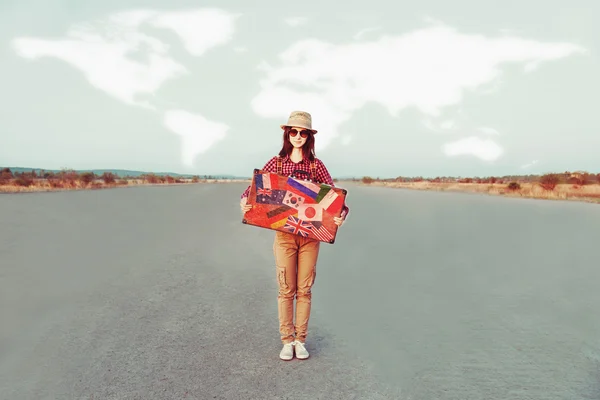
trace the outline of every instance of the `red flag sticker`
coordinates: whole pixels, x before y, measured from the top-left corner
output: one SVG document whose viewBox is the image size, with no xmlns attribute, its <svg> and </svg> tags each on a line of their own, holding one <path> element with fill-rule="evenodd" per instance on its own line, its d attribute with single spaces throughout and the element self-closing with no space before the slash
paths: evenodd
<svg viewBox="0 0 600 400">
<path fill-rule="evenodd" d="M 321 205 L 317 204 L 303 204 L 298 207 L 298 219 L 305 221 L 322 221 L 323 215 L 323 209 Z"/>
</svg>

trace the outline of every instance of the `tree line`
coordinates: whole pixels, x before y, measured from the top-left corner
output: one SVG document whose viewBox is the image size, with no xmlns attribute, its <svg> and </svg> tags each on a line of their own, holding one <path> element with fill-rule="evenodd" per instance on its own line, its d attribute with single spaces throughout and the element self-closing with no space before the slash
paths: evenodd
<svg viewBox="0 0 600 400">
<path fill-rule="evenodd" d="M 431 178 L 398 176 L 396 178 L 382 179 L 365 176 L 359 180 L 367 184 L 374 182 L 420 182 L 443 183 L 454 183 L 499 184 L 507 184 L 514 188 L 521 183 L 537 183 L 545 189 L 550 190 L 554 189 L 559 184 L 571 184 L 581 186 L 591 184 L 600 184 L 600 173 L 596 174 L 583 171 L 574 172 L 566 171 L 561 173 L 549 173 L 541 175 L 510 175 L 499 177 L 448 177 L 450 176 Z"/>
<path fill-rule="evenodd" d="M 34 170 L 23 172 L 14 172 L 7 168 L 3 168 L 0 172 L 0 185 L 31 186 L 40 181 L 47 181 L 52 188 L 69 187 L 75 187 L 79 186 L 84 187 L 97 187 L 105 185 L 127 185 L 130 180 L 140 180 L 152 184 L 156 184 L 165 183 L 169 184 L 176 183 L 182 183 L 190 181 L 195 183 L 200 181 L 200 176 L 194 176 L 188 180 L 183 178 L 166 175 L 144 174 L 136 177 L 130 176 L 121 177 L 111 172 L 105 172 L 101 174 L 96 174 L 92 172 L 78 172 L 74 170 L 65 169 L 58 172 L 46 171 L 40 171 L 39 173 Z"/>
</svg>

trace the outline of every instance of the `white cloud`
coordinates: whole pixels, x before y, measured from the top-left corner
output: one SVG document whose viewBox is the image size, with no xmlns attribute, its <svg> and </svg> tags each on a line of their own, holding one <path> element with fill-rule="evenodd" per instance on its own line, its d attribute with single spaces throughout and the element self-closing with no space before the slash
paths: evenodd
<svg viewBox="0 0 600 400">
<path fill-rule="evenodd" d="M 177 12 L 159 12 L 152 10 L 132 10 L 114 14 L 105 19 L 77 24 L 71 27 L 64 38 L 50 39 L 21 37 L 13 40 L 12 44 L 16 52 L 24 58 L 33 59 L 44 57 L 54 57 L 64 61 L 81 71 L 90 84 L 127 104 L 153 108 L 148 102 L 135 98 L 141 95 L 152 95 L 167 81 L 189 73 L 186 67 L 174 60 L 169 54 L 170 47 L 158 39 L 139 31 L 140 26 L 145 23 L 161 28 L 171 29 L 180 36 L 187 50 L 194 55 L 201 55 L 209 48 L 223 44 L 231 40 L 235 16 L 218 10 L 204 10 Z M 135 54 L 136 59 L 130 57 Z"/>
<path fill-rule="evenodd" d="M 288 25 L 292 27 L 297 27 L 303 25 L 305 25 L 308 21 L 308 19 L 304 17 L 292 17 L 284 19 L 286 20 L 283 21 Z"/>
<path fill-rule="evenodd" d="M 407 107 L 413 107 L 428 117 L 440 117 L 445 108 L 461 102 L 465 91 L 473 92 L 493 84 L 501 74 L 501 66 L 510 63 L 542 63 L 584 52 L 581 47 L 567 43 L 546 43 L 515 37 L 490 37 L 474 34 L 464 34 L 444 25 L 439 24 L 397 36 L 383 36 L 377 40 L 356 42 L 338 45 L 314 39 L 299 41 L 280 53 L 277 66 L 263 62 L 260 66 L 266 76 L 261 82 L 261 90 L 251 104 L 258 115 L 269 118 L 286 118 L 291 110 L 303 109 L 315 115 L 314 124 L 321 134 L 316 146 L 323 149 L 338 135 L 341 123 L 348 120 L 353 113 L 369 102 L 381 105 L 394 117 Z M 455 127 L 449 122 L 440 129 L 450 129 Z"/>
<path fill-rule="evenodd" d="M 484 140 L 474 136 L 464 138 L 454 142 L 443 145 L 442 148 L 443 152 L 448 156 L 452 157 L 456 156 L 469 155 L 474 156 L 484 161 L 493 161 L 499 158 L 502 154 L 503 150 L 500 146 L 490 139 L 486 139 Z"/>
<path fill-rule="evenodd" d="M 202 9 L 200 10 L 186 10 L 174 12 L 168 12 L 156 15 L 149 22 L 152 26 L 171 29 L 179 35 L 184 44 L 186 49 L 194 56 L 202 56 L 208 49 L 228 43 L 233 37 L 235 20 L 240 16 L 237 14 L 231 14 L 219 9 Z"/>
<path fill-rule="evenodd" d="M 81 71 L 92 86 L 129 105 L 134 105 L 157 110 L 156 104 L 169 104 L 155 97 L 155 93 L 167 81 L 181 76 L 189 72 L 186 67 L 174 60 L 169 54 L 170 47 L 159 39 L 138 31 L 143 24 L 174 31 L 182 41 L 186 50 L 195 56 L 201 56 L 209 49 L 230 42 L 234 31 L 234 23 L 237 16 L 215 9 L 191 10 L 168 12 L 141 9 L 116 13 L 105 19 L 82 23 L 72 26 L 63 39 L 17 38 L 11 43 L 19 55 L 28 59 L 36 59 L 42 57 L 54 57 L 64 61 Z M 164 121 L 165 126 L 182 137 L 182 157 L 184 164 L 191 166 L 195 157 L 204 152 L 226 134 L 227 126 L 184 111 L 170 111 L 165 114 Z M 152 100 L 154 104 L 138 97 L 143 95 Z"/>
<path fill-rule="evenodd" d="M 54 57 L 64 61 L 81 71 L 91 85 L 128 104 L 150 107 L 147 102 L 135 100 L 136 95 L 154 93 L 166 81 L 188 72 L 186 68 L 169 57 L 166 53 L 166 47 L 159 41 L 146 35 L 121 27 L 114 27 L 113 33 L 115 37 L 104 36 L 83 26 L 77 26 L 70 30 L 66 38 L 55 40 L 31 38 L 18 38 L 13 41 L 14 48 L 20 56 L 30 59 L 45 57 Z M 141 50 L 142 46 L 147 53 L 146 61 L 137 61 L 127 57 L 128 54 Z"/>
<path fill-rule="evenodd" d="M 182 141 L 182 160 L 185 165 L 192 166 L 196 156 L 205 152 L 216 143 L 225 137 L 229 127 L 223 123 L 211 121 L 200 115 L 191 113 L 183 110 L 172 110 L 165 113 L 163 124 L 169 129 L 181 137 Z"/>
</svg>

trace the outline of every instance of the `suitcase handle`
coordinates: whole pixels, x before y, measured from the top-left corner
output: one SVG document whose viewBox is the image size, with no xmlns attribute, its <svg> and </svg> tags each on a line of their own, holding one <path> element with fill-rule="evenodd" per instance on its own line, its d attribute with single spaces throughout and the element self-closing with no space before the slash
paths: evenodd
<svg viewBox="0 0 600 400">
<path fill-rule="evenodd" d="M 303 170 L 297 169 L 295 169 L 292 173 L 292 177 L 296 177 L 296 173 L 300 173 L 309 176 L 307 177 L 312 178 L 311 174 L 308 172 Z M 312 179 L 308 179 L 310 180 Z"/>
</svg>

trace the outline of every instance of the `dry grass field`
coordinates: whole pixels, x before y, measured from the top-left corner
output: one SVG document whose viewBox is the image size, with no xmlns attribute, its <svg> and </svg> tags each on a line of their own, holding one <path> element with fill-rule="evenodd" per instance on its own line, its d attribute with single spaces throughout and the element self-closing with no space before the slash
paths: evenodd
<svg viewBox="0 0 600 400">
<path fill-rule="evenodd" d="M 238 180 L 214 179 L 202 179 L 198 177 L 188 178 L 177 178 L 169 176 L 149 174 L 138 177 L 119 177 L 111 173 L 105 173 L 99 176 L 89 172 L 79 173 L 67 170 L 56 173 L 46 173 L 42 176 L 30 172 L 14 174 L 6 168 L 0 171 L 0 193 L 44 192 L 51 191 L 102 189 L 124 187 L 133 187 L 143 185 L 180 185 L 202 183 L 219 183 L 234 182 Z"/>
<path fill-rule="evenodd" d="M 450 191 L 457 192 L 478 193 L 482 194 L 553 200 L 569 200 L 589 202 L 600 204 L 600 180 L 592 179 L 580 179 L 569 176 L 565 178 L 555 174 L 548 174 L 533 181 L 523 181 L 515 180 L 508 182 L 492 182 L 488 180 L 484 182 L 448 182 L 427 180 L 411 181 L 387 181 L 367 179 L 362 179 L 361 184 L 394 188 L 404 188 L 416 190 Z"/>
</svg>

